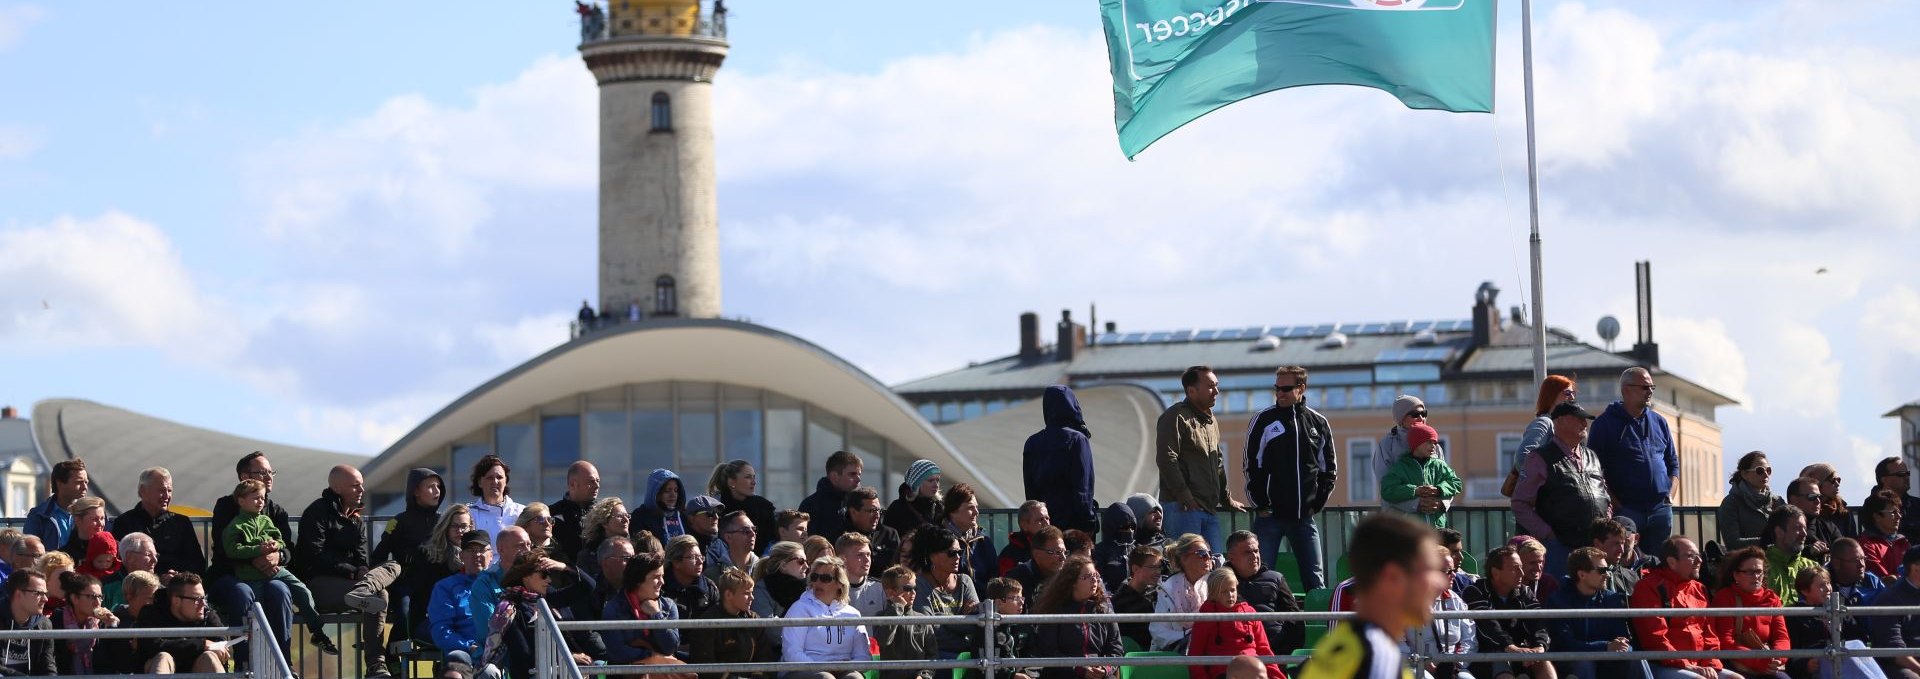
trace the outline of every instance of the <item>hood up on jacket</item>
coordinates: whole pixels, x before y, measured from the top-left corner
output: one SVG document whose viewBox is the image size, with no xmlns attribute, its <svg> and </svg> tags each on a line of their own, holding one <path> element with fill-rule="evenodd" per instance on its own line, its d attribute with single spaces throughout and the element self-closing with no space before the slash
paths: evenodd
<svg viewBox="0 0 1920 679">
<path fill-rule="evenodd" d="M 447 492 L 445 481 L 439 474 L 431 469 L 422 467 L 411 468 L 408 474 L 406 486 L 406 502 L 404 511 L 427 511 L 437 514 L 439 510 L 445 503 Z M 418 506 L 414 499 L 415 494 L 419 487 L 429 479 L 440 481 L 442 491 L 436 505 L 430 509 Z"/>
<path fill-rule="evenodd" d="M 1090 438 L 1091 434 L 1086 424 L 1081 407 L 1071 389 L 1065 386 L 1057 385 L 1046 388 L 1043 397 L 1043 415 L 1046 428 L 1071 428 Z"/>
<path fill-rule="evenodd" d="M 662 511 L 658 504 L 658 495 L 668 481 L 676 482 L 679 486 L 675 506 L 670 509 L 675 512 L 684 511 L 686 502 L 688 498 L 685 483 L 673 471 L 666 469 L 655 469 L 648 476 L 647 487 L 642 506 Z"/>
<path fill-rule="evenodd" d="M 1101 524 L 1102 530 L 1101 538 L 1102 542 L 1129 544 L 1134 542 L 1136 522 L 1134 513 L 1127 503 L 1116 503 L 1110 505 L 1103 511 Z"/>
</svg>

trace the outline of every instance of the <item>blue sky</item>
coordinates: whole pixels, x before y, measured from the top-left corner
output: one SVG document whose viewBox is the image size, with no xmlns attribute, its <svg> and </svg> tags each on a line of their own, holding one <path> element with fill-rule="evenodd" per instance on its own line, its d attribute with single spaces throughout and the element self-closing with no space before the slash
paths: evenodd
<svg viewBox="0 0 1920 679">
<path fill-rule="evenodd" d="M 49 397 L 82 397 L 202 426 L 299 444 L 373 453 L 466 389 L 560 341 L 566 316 L 593 285 L 594 89 L 577 56 L 571 2 L 463 4 L 457 13 L 378 4 L 314 12 L 271 4 L 200 10 L 0 2 L 0 336 L 0 401 L 22 406 Z M 1515 3 L 1503 3 L 1498 116 L 1410 112 L 1380 93 L 1350 88 L 1299 89 L 1245 101 L 1174 134 L 1130 164 L 1116 150 L 1095 2 L 769 4 L 732 2 L 731 52 L 717 85 L 726 310 L 813 339 L 892 383 L 1008 353 L 1018 312 L 1100 304 L 1101 316 L 1133 329 L 1464 316 L 1480 280 L 1496 280 L 1510 305 L 1523 298 L 1525 208 Z M 1549 322 L 1588 337 L 1601 314 L 1632 318 L 1631 262 L 1652 259 L 1666 366 L 1744 401 L 1722 413 L 1729 453 L 1765 448 L 1781 468 L 1839 458 L 1855 469 L 1896 445 L 1888 407 L 1920 397 L 1920 292 L 1902 255 L 1920 251 L 1920 205 L 1904 182 L 1920 171 L 1920 56 L 1909 42 L 1920 10 L 1810 3 L 1607 5 L 1541 1 L 1536 8 Z"/>
</svg>

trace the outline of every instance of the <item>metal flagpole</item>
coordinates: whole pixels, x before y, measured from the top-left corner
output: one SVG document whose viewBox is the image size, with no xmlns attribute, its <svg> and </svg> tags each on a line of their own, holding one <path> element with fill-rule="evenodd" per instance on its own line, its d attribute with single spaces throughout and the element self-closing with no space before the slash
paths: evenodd
<svg viewBox="0 0 1920 679">
<path fill-rule="evenodd" d="M 1533 368 L 1534 383 L 1538 385 L 1546 378 L 1546 328 L 1544 320 L 1542 241 L 1540 233 L 1538 176 L 1535 145 L 1531 24 L 1531 0 L 1522 0 L 1523 91 L 1531 231 L 1529 243 L 1530 248 L 1532 300 Z"/>
</svg>

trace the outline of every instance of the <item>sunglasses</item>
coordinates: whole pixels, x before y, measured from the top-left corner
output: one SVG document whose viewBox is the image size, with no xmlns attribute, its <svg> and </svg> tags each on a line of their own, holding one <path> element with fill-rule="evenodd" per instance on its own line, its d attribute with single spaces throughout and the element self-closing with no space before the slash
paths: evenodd
<svg viewBox="0 0 1920 679">
<path fill-rule="evenodd" d="M 1650 393 L 1657 391 L 1657 386 L 1650 384 L 1643 385 L 1633 384 L 1628 385 L 1622 385 L 1625 387 L 1644 389 Z"/>
<path fill-rule="evenodd" d="M 1064 558 L 1068 555 L 1066 551 L 1057 549 L 1046 549 L 1042 550 L 1035 550 L 1058 558 Z"/>
<path fill-rule="evenodd" d="M 1774 469 L 1769 466 L 1765 466 L 1750 468 L 1747 472 L 1756 472 L 1762 475 L 1771 475 Z"/>
<path fill-rule="evenodd" d="M 1275 385 L 1275 390 L 1279 392 L 1290 392 L 1299 390 L 1304 388 L 1305 384 L 1296 384 L 1292 385 Z"/>
<path fill-rule="evenodd" d="M 1409 416 L 1412 417 L 1424 419 L 1428 417 L 1428 411 L 1423 409 L 1421 410 L 1416 410 L 1409 413 Z"/>
<path fill-rule="evenodd" d="M 949 549 L 944 553 L 951 558 L 958 558 L 962 556 L 963 550 L 957 548 L 953 549 Z"/>
<path fill-rule="evenodd" d="M 1911 473 L 1910 471 L 1901 471 L 1897 472 L 1891 472 L 1884 475 L 1885 476 L 1889 476 L 1902 478 L 1906 478 L 1910 477 Z"/>
<path fill-rule="evenodd" d="M 809 580 L 813 582 L 828 583 L 837 582 L 838 579 L 836 574 L 832 573 L 815 572 L 810 575 Z"/>
</svg>

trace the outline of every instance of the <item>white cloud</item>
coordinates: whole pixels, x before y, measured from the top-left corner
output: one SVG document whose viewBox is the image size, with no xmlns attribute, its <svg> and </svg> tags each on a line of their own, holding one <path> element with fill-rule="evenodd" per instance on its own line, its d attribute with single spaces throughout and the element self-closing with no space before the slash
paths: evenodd
<svg viewBox="0 0 1920 679">
<path fill-rule="evenodd" d="M 498 360 L 515 363 L 524 361 L 539 355 L 567 341 L 572 316 L 562 312 L 524 317 L 511 324 L 483 323 L 473 331 L 489 348 Z"/>
<path fill-rule="evenodd" d="M 1662 366 L 1683 375 L 1697 383 L 1706 385 L 1742 403 L 1742 407 L 1751 410 L 1754 398 L 1748 393 L 1748 361 L 1739 344 L 1732 339 L 1724 322 L 1716 318 L 1699 319 L 1679 317 L 1657 316 L 1654 324 L 1658 332 L 1656 339 L 1666 347 L 1662 357 Z"/>
<path fill-rule="evenodd" d="M 0 51 L 8 50 L 18 44 L 28 27 L 37 22 L 44 16 L 44 11 L 37 6 L 26 4 L 0 5 Z"/>
</svg>

